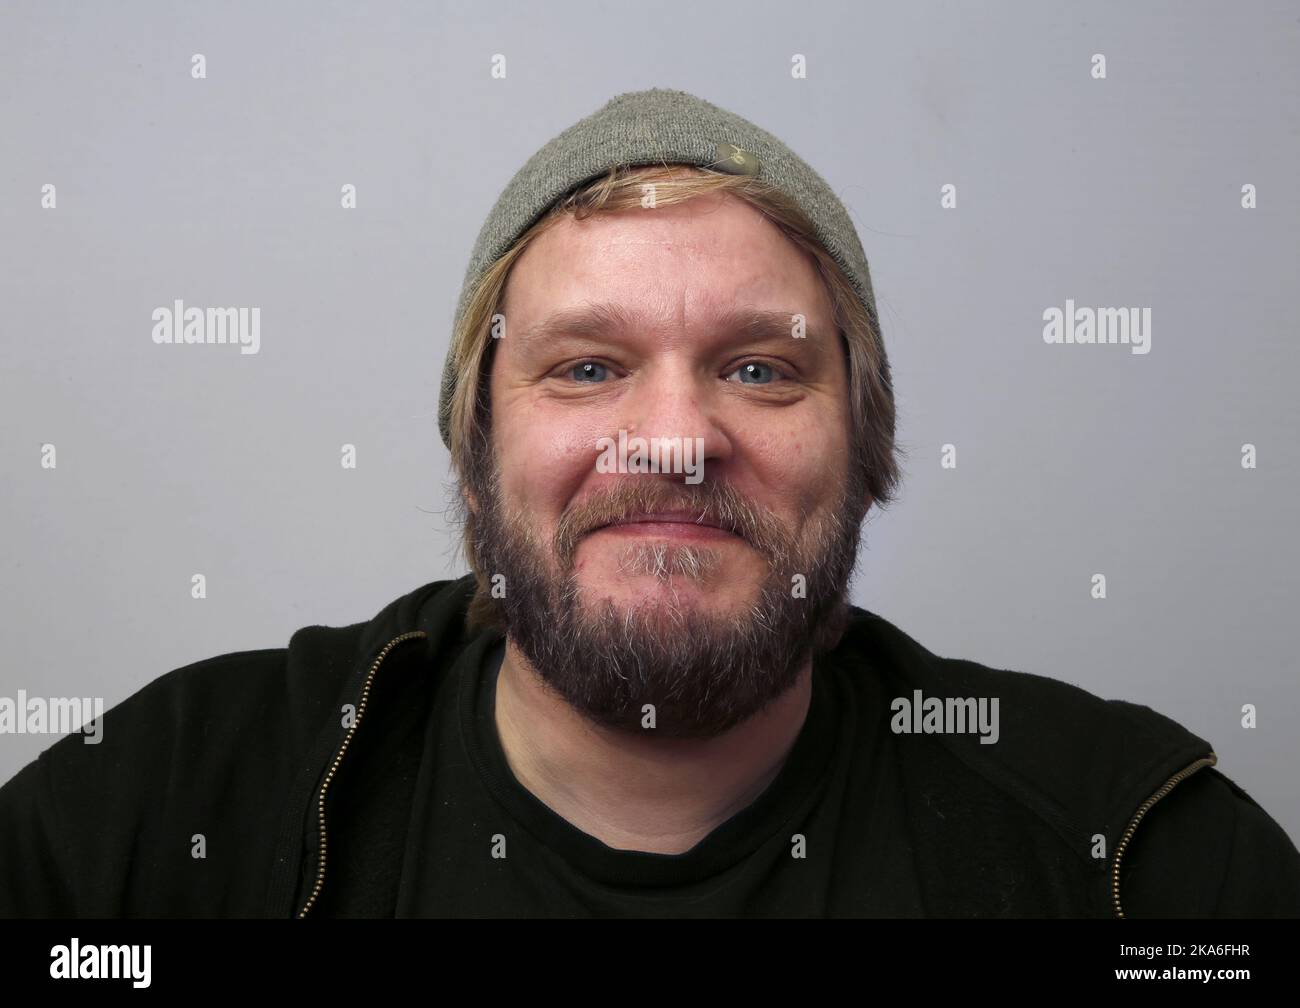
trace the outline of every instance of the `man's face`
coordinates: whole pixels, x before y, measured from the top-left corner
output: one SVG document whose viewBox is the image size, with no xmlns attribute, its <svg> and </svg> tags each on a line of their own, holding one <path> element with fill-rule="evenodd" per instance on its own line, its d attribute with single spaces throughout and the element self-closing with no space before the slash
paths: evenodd
<svg viewBox="0 0 1300 1008">
<path fill-rule="evenodd" d="M 480 569 L 503 576 L 508 633 L 537 671 L 578 709 L 604 725 L 640 729 L 649 703 L 660 733 L 681 737 L 713 736 L 755 713 L 794 684 L 818 625 L 846 589 L 867 504 L 859 481 L 850 479 L 847 371 L 828 296 L 812 262 L 756 210 L 729 196 L 707 196 L 676 205 L 564 220 L 529 246 L 514 266 L 504 296 L 505 336 L 496 343 L 490 379 L 491 428 L 496 464 L 492 485 L 477 495 Z M 628 472 L 616 452 L 622 434 L 632 448 L 666 438 L 685 449 L 686 472 Z M 744 324 L 765 312 L 767 325 Z"/>
</svg>

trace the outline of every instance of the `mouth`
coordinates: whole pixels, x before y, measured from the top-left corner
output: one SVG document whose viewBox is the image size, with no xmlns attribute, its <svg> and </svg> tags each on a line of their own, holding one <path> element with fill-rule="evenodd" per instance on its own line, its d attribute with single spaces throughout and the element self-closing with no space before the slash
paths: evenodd
<svg viewBox="0 0 1300 1008">
<path fill-rule="evenodd" d="M 685 510 L 668 510 L 632 514 L 597 527 L 593 532 L 610 532 L 621 534 L 693 539 L 716 539 L 741 538 L 735 530 L 710 517 Z"/>
</svg>

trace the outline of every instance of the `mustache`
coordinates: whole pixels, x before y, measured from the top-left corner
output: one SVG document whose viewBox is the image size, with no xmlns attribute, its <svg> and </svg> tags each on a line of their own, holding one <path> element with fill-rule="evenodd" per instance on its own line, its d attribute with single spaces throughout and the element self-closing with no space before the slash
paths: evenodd
<svg viewBox="0 0 1300 1008">
<path fill-rule="evenodd" d="M 784 523 L 768 510 L 748 500 L 728 483 L 684 484 L 642 479 L 634 481 L 621 481 L 569 508 L 561 515 L 555 535 L 556 551 L 567 564 L 582 537 L 601 527 L 645 512 L 686 511 L 698 522 L 715 525 L 742 538 L 761 553 L 784 555 L 792 541 Z"/>
</svg>

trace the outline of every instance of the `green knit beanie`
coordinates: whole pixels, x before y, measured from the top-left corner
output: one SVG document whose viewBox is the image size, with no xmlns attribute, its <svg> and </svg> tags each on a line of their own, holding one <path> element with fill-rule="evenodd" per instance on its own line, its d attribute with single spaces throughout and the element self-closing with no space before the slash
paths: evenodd
<svg viewBox="0 0 1300 1008">
<path fill-rule="evenodd" d="M 851 282 L 876 329 L 880 331 L 867 260 L 846 208 L 819 174 L 776 137 L 743 118 L 684 91 L 658 88 L 621 94 L 549 141 L 525 163 L 504 189 L 482 227 L 471 254 L 453 322 L 458 328 L 474 289 L 486 271 L 511 248 L 515 241 L 561 197 L 616 165 L 681 163 L 734 174 L 754 175 L 793 199 L 815 225 L 817 237 Z M 450 449 L 450 409 L 456 381 L 450 350 L 444 366 L 439 406 L 439 427 L 444 444 Z"/>
</svg>

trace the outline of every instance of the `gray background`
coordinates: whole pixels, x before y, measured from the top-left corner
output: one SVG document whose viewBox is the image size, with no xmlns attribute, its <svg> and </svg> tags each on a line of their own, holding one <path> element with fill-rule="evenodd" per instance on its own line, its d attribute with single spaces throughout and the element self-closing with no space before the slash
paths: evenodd
<svg viewBox="0 0 1300 1008">
<path fill-rule="evenodd" d="M 688 89 L 777 133 L 824 175 L 849 206 L 871 263 L 910 457 L 899 503 L 869 520 L 853 597 L 938 653 L 1046 675 L 1157 708 L 1214 744 L 1223 769 L 1300 838 L 1300 750 L 1294 641 L 1297 595 L 1296 311 L 1300 81 L 1300 4 L 882 4 L 747 2 L 628 7 L 595 4 L 5 4 L 0 25 L 0 317 L 3 323 L 3 656 L 0 695 L 103 696 L 109 707 L 166 671 L 221 652 L 283 646 L 299 625 L 356 623 L 419 584 L 464 572 L 446 516 L 449 460 L 435 430 L 438 378 L 463 269 L 480 224 L 509 177 L 545 141 L 619 92 L 654 86 Z M 179 297 L 189 304 L 261 306 L 262 351 L 153 345 L 151 311 Z M 1044 345 L 1041 312 L 1069 297 L 1081 305 L 1152 307 L 1152 349 Z M 52 736 L 1 735 L 0 780 L 53 742 Z M 339 209 L 340 185 L 358 186 L 359 209 Z M 1240 468 L 1241 443 L 1258 445 L 1259 469 Z M 58 185 L 58 210 L 39 209 L 40 187 Z M 57 445 L 58 470 L 39 467 L 41 443 Z M 1094 571 L 1108 575 L 1108 600 L 1089 597 Z M 359 468 L 339 467 L 342 443 L 358 445 Z M 189 577 L 207 574 L 208 599 L 191 600 Z M 1107 54 L 1108 80 L 1090 78 L 1092 53 Z M 958 209 L 939 208 L 942 184 L 958 185 Z M 1240 209 L 1242 184 L 1258 186 L 1259 209 Z M 958 469 L 939 468 L 943 443 L 957 444 Z M 1239 726 L 1241 704 L 1257 704 L 1259 727 Z M 807 56 L 808 79 L 791 79 L 791 54 Z M 208 57 L 207 80 L 189 76 L 194 52 Z M 489 77 L 492 54 L 506 54 L 508 78 Z"/>
</svg>

